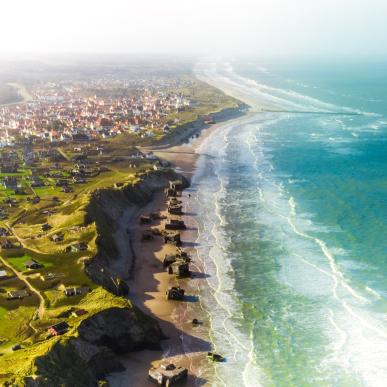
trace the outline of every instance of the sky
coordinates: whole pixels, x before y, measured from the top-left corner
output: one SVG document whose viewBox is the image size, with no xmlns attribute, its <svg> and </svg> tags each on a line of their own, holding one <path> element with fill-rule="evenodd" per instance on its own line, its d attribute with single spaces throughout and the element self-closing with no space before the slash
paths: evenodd
<svg viewBox="0 0 387 387">
<path fill-rule="evenodd" d="M 0 5 L 0 54 L 23 53 L 141 53 L 196 55 L 219 54 L 277 56 L 367 57 L 372 56 L 387 57 L 387 0 L 104 0 L 1 0 Z"/>
</svg>

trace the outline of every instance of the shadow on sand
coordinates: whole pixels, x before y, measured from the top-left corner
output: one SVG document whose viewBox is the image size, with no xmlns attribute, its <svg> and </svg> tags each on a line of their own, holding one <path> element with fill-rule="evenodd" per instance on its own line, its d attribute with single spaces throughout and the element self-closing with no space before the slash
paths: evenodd
<svg viewBox="0 0 387 387">
<path fill-rule="evenodd" d="M 183 308 L 198 301 L 199 297 L 191 294 L 185 297 L 185 301 L 178 303 L 173 311 L 174 316 L 179 320 L 176 324 L 169 321 L 168 308 L 165 309 L 165 319 L 163 313 L 155 315 L 146 302 L 155 299 L 154 295 L 160 292 L 160 283 L 156 276 L 164 272 L 162 264 L 155 254 L 161 251 L 164 245 L 163 238 L 156 236 L 152 241 L 146 242 L 146 255 L 142 250 L 144 245 L 140 241 L 142 232 L 136 217 L 133 223 L 133 228 L 130 233 L 135 262 L 132 281 L 130 281 L 129 286 L 134 283 L 135 288 L 136 277 L 142 278 L 136 275 L 146 265 L 146 281 L 145 288 L 138 294 L 133 293 L 128 297 L 137 307 L 157 321 L 166 338 L 161 343 L 162 351 L 151 351 L 155 354 L 144 358 L 142 352 L 129 354 L 132 359 L 132 363 L 128 363 L 127 368 L 124 374 L 131 378 L 133 359 L 136 359 L 137 367 L 135 378 L 136 382 L 141 380 L 141 386 L 149 386 L 153 385 L 147 378 L 150 362 L 157 359 L 165 361 L 175 362 L 189 368 L 189 375 L 187 379 L 182 385 L 189 386 L 200 386 L 209 382 L 205 378 L 196 376 L 194 373 L 205 358 L 207 352 L 211 351 L 211 342 L 196 336 L 192 327 L 192 316 L 187 315 Z M 192 278 L 206 278 L 210 275 L 197 271 L 192 273 Z M 195 247 L 198 243 L 183 241 L 183 248 Z M 188 284 L 189 278 L 178 280 L 180 285 Z M 150 205 L 141 210 L 138 216 L 147 211 Z M 152 226 L 159 226 L 161 221 L 156 221 Z M 185 327 L 184 331 L 179 327 Z"/>
</svg>

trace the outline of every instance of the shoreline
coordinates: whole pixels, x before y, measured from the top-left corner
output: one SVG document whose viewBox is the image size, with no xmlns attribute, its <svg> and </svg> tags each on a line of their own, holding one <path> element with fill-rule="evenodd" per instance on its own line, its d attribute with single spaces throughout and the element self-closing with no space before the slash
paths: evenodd
<svg viewBox="0 0 387 387">
<path fill-rule="evenodd" d="M 209 385 L 214 371 L 214 366 L 207 358 L 207 352 L 212 350 L 210 339 L 210 328 L 208 324 L 208 313 L 203 307 L 200 301 L 201 292 L 200 288 L 206 285 L 204 268 L 196 258 L 197 225 L 192 212 L 189 199 L 190 187 L 182 192 L 183 213 L 181 217 L 188 229 L 181 232 L 183 244 L 182 248 L 193 258 L 189 268 L 194 272 L 193 278 L 177 279 L 167 273 L 162 266 L 162 261 L 165 255 L 176 253 L 176 248 L 170 245 L 164 245 L 161 237 L 156 236 L 154 240 L 149 242 L 141 242 L 141 233 L 150 226 L 141 226 L 139 222 L 140 216 L 156 211 L 166 216 L 166 200 L 163 192 L 156 193 L 150 202 L 131 217 L 132 233 L 132 247 L 136 260 L 132 278 L 128 281 L 132 302 L 143 311 L 159 322 L 161 329 L 168 338 L 161 343 L 162 351 L 142 351 L 133 353 L 120 357 L 120 361 L 127 369 L 122 373 L 109 375 L 108 379 L 110 384 L 115 387 L 123 387 L 129 384 L 147 386 L 155 385 L 147 379 L 147 373 L 151 365 L 156 365 L 162 360 L 168 360 L 188 369 L 189 375 L 185 385 L 190 386 Z M 196 171 L 196 165 L 200 155 L 197 150 L 200 146 L 213 132 L 226 123 L 228 124 L 234 120 L 230 119 L 200 129 L 186 134 L 185 139 L 179 138 L 183 142 L 178 145 L 160 149 L 147 147 L 159 157 L 168 161 L 177 171 L 190 180 Z M 165 295 L 166 290 L 172 286 L 180 286 L 185 289 L 188 300 L 183 302 L 173 301 L 167 301 Z M 192 322 L 193 317 L 203 321 L 203 325 L 193 327 Z M 152 222 L 151 228 L 160 228 L 162 221 Z M 244 112 L 233 119 L 237 120 L 249 114 Z"/>
</svg>

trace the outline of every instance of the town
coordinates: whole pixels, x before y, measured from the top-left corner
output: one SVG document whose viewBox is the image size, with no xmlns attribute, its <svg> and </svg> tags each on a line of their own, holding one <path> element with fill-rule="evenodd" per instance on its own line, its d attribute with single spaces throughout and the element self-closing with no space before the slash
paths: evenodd
<svg viewBox="0 0 387 387">
<path fill-rule="evenodd" d="M 194 81 L 188 78 L 176 80 L 165 78 L 147 84 L 145 81 L 134 81 L 106 80 L 75 82 L 64 81 L 56 83 L 50 82 L 34 85 L 30 91 L 31 95 L 30 100 L 23 104 L 0 107 L 0 144 L 11 145 L 19 138 L 42 140 L 53 142 L 88 141 L 92 139 L 111 137 L 126 132 L 132 133 L 142 137 L 159 137 L 166 133 L 170 132 L 171 128 L 180 122 L 176 114 L 189 109 L 191 100 L 179 90 L 188 90 L 194 86 Z"/>
</svg>

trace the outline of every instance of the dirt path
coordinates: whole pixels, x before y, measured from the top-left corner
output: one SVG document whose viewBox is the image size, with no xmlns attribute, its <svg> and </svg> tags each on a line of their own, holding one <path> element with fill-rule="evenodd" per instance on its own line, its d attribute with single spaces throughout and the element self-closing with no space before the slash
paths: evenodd
<svg viewBox="0 0 387 387">
<path fill-rule="evenodd" d="M 12 265 L 7 262 L 2 256 L 0 256 L 0 260 L 4 266 L 6 266 L 9 270 L 13 272 L 16 277 L 21 281 L 24 282 L 31 292 L 36 294 L 38 296 L 39 300 L 39 307 L 38 307 L 36 312 L 40 320 L 43 316 L 45 312 L 45 300 L 41 293 L 34 287 L 31 284 L 28 280 L 26 276 L 12 267 Z M 31 326 L 31 328 L 35 330 L 36 329 Z"/>
<path fill-rule="evenodd" d="M 39 306 L 36 312 L 40 320 L 43 316 L 46 310 L 45 304 L 45 300 L 42 294 L 29 282 L 27 277 L 24 274 L 13 268 L 13 266 L 6 261 L 1 255 L 0 258 L 1 262 L 13 272 L 18 279 L 25 283 L 32 293 L 34 293 L 38 296 L 39 300 Z M 23 248 L 24 246 L 22 239 L 14 233 L 12 228 L 11 228 L 7 225 L 10 230 L 12 230 L 12 232 L 14 236 L 18 241 Z"/>
</svg>

